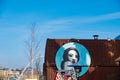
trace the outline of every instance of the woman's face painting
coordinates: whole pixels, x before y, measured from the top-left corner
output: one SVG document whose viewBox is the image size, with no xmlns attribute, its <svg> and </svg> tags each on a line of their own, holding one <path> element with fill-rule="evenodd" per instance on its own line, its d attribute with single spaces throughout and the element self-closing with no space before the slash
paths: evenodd
<svg viewBox="0 0 120 80">
<path fill-rule="evenodd" d="M 75 63 L 77 63 L 78 59 L 78 54 L 75 50 L 71 50 L 69 51 L 68 52 L 68 60 L 74 64 Z"/>
</svg>

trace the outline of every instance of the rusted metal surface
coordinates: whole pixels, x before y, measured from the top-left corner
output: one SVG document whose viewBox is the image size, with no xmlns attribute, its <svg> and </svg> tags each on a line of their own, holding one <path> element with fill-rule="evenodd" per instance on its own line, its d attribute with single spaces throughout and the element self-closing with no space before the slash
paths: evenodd
<svg viewBox="0 0 120 80">
<path fill-rule="evenodd" d="M 111 41 L 105 40 L 98 40 L 90 39 L 92 40 L 88 39 L 47 39 L 46 47 L 45 52 L 45 60 L 43 68 L 44 66 L 44 74 L 46 77 L 46 79 L 44 80 L 55 80 L 56 73 L 57 69 L 55 63 L 55 57 L 58 49 L 64 44 L 70 42 L 76 42 L 81 44 L 85 46 L 88 50 L 90 54 L 91 58 L 91 65 L 89 69 L 86 74 L 80 77 L 79 76 L 79 80 L 113 80 L 111 79 L 115 80 L 119 75 L 120 77 L 120 68 L 117 62 L 114 61 L 120 56 L 120 40 L 109 40 Z"/>
</svg>

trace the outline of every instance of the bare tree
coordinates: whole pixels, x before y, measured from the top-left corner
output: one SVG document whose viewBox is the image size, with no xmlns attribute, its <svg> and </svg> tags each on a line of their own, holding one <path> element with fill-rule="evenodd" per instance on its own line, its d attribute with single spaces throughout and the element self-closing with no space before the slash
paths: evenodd
<svg viewBox="0 0 120 80">
<path fill-rule="evenodd" d="M 35 66 L 37 71 L 38 77 L 39 75 L 39 80 L 41 80 L 42 76 L 41 78 L 41 56 L 39 55 L 40 56 L 36 59 L 35 64 Z"/>
<path fill-rule="evenodd" d="M 36 68 L 39 76 L 40 62 L 41 61 L 39 57 L 39 61 L 37 58 L 36 60 L 36 56 L 40 53 L 39 50 L 40 44 L 40 40 L 37 35 L 38 30 L 37 32 L 38 29 L 37 29 L 35 24 L 34 23 L 30 29 L 30 38 L 26 41 L 25 42 L 27 49 L 28 58 L 30 63 L 31 71 L 32 79 L 33 77 L 33 70 L 36 66 Z"/>
</svg>

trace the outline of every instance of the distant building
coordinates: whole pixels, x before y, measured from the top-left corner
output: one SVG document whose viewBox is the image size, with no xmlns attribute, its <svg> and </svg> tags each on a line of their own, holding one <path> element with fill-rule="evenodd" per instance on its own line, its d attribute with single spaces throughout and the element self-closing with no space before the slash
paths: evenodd
<svg viewBox="0 0 120 80">
<path fill-rule="evenodd" d="M 17 78 L 19 75 L 19 71 L 15 71 L 7 70 L 0 70 L 0 79 L 4 80 L 8 80 L 9 79 L 12 77 Z"/>
</svg>

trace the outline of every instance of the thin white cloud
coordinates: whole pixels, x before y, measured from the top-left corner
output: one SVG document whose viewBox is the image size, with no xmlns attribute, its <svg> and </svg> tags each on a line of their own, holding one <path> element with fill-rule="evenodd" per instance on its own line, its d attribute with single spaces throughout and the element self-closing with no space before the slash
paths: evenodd
<svg viewBox="0 0 120 80">
<path fill-rule="evenodd" d="M 81 16 L 76 17 L 66 18 L 54 20 L 48 22 L 47 24 L 50 25 L 56 25 L 69 24 L 81 24 L 92 23 L 104 21 L 116 19 L 119 19 L 120 17 L 120 12 L 114 12 L 116 13 L 112 13 L 101 15 L 96 16 L 84 17 L 79 17 Z"/>
<path fill-rule="evenodd" d="M 67 33 L 65 35 L 71 34 L 71 36 L 73 35 L 74 37 L 75 33 L 76 33 L 76 34 L 81 32 L 82 33 L 89 33 L 96 34 L 94 33 L 101 34 L 110 34 L 108 35 L 118 34 L 118 32 L 112 33 L 114 32 L 108 32 L 94 31 L 89 30 L 91 31 L 83 31 L 79 30 L 79 29 L 74 31 L 74 35 L 73 33 L 71 33 L 72 26 L 70 30 L 71 23 L 72 24 L 79 24 L 77 25 L 81 24 L 85 24 L 99 22 L 105 21 L 109 20 L 120 19 L 120 12 L 115 12 L 117 13 L 111 13 L 102 15 L 94 16 L 87 17 L 83 17 L 77 16 L 79 17 L 73 17 L 65 18 L 57 19 L 45 22 L 41 25 L 42 24 L 39 24 L 40 32 L 40 36 L 41 34 L 42 38 L 51 37 L 51 34 L 52 36 L 54 32 L 55 33 L 54 35 L 57 33 L 63 34 L 60 32 L 64 32 L 67 31 Z M 60 35 L 59 37 L 62 36 L 63 38 L 63 35 Z M 57 36 L 58 38 L 58 34 Z"/>
<path fill-rule="evenodd" d="M 91 23 L 94 22 L 99 22 L 107 20 L 119 19 L 120 17 L 120 12 L 115 12 L 117 13 L 112 13 L 98 16 L 91 17 L 87 19 L 86 19 L 85 23 L 88 22 L 88 23 L 91 22 Z"/>
<path fill-rule="evenodd" d="M 41 32 L 39 33 L 44 34 L 50 33 L 62 30 L 67 29 L 68 26 L 67 25 L 63 25 L 53 24 L 49 24 L 47 23 L 43 25 L 39 25 L 40 29 L 39 27 L 40 31 Z"/>
</svg>

